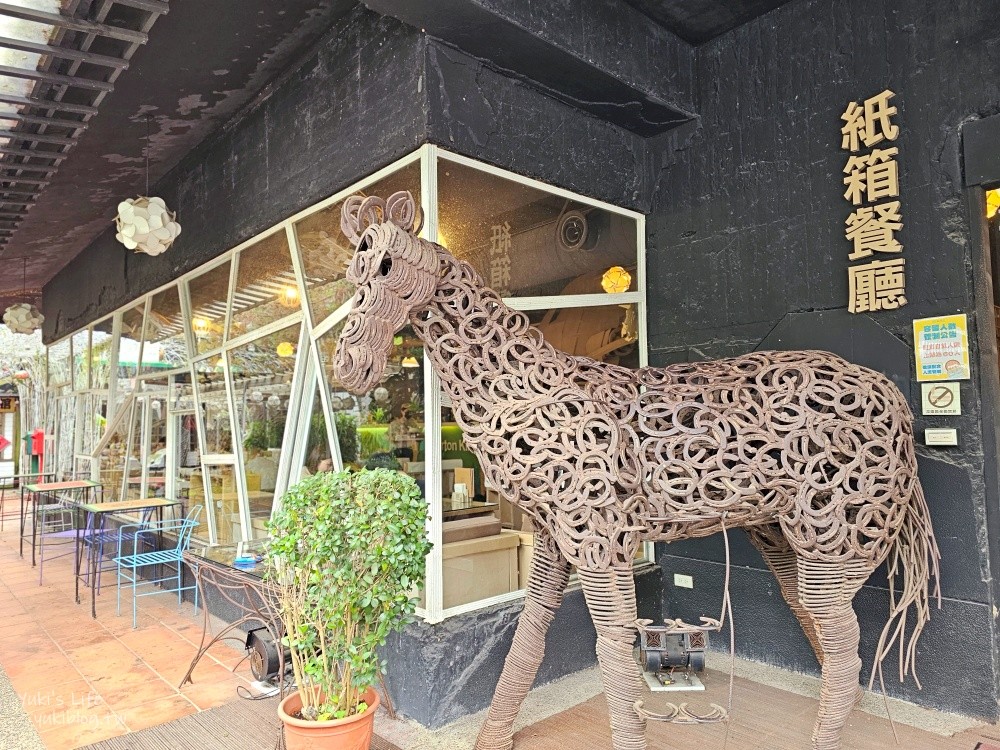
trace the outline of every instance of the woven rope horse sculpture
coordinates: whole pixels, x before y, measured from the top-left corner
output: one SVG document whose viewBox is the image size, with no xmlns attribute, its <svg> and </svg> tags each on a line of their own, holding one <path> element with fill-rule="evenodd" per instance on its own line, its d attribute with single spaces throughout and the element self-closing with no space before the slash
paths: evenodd
<svg viewBox="0 0 1000 750">
<path fill-rule="evenodd" d="M 487 719 L 477 741 L 476 750 L 507 750 L 513 746 L 512 727 L 543 658 L 545 636 L 575 565 L 597 633 L 597 650 L 615 750 L 644 750 L 647 713 L 641 707 L 641 674 L 633 655 L 637 615 L 632 563 L 640 543 L 701 537 L 743 526 L 769 566 L 822 665 L 822 690 L 811 746 L 816 750 L 837 750 L 845 720 L 860 696 L 859 629 L 852 598 L 878 565 L 889 560 L 891 613 L 875 654 L 878 665 L 898 641 L 901 679 L 913 666 L 916 639 L 929 616 L 930 579 L 937 576 L 938 553 L 916 468 L 910 411 L 902 394 L 886 377 L 821 351 L 761 352 L 726 360 L 633 370 L 564 354 L 547 343 L 525 314 L 508 308 L 473 268 L 440 246 L 417 237 L 419 214 L 409 193 L 396 193 L 387 199 L 351 197 L 343 207 L 342 228 L 357 249 L 346 276 L 358 288 L 335 353 L 335 373 L 344 386 L 360 394 L 380 382 L 396 333 L 408 323 L 421 339 L 449 396 L 466 442 L 479 458 L 488 484 L 532 517 L 537 533 L 525 605 Z M 917 609 L 907 640 L 907 610 Z"/>
</svg>

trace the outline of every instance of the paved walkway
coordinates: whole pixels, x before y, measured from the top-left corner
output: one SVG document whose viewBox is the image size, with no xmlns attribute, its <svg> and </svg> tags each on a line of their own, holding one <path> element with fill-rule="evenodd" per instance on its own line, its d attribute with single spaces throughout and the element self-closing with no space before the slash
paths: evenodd
<svg viewBox="0 0 1000 750">
<path fill-rule="evenodd" d="M 0 717 L 4 717 L 0 724 L 0 750 L 44 750 L 45 746 L 22 704 L 21 699 L 4 671 L 0 667 Z"/>
<path fill-rule="evenodd" d="M 0 697 L 3 704 L 0 743 L 9 742 L 8 733 L 19 733 L 10 750 L 30 750 L 37 747 L 66 750 L 153 726 L 237 699 L 237 686 L 249 687 L 250 675 L 245 663 L 233 674 L 243 654 L 222 643 L 214 647 L 195 672 L 195 684 L 177 688 L 201 636 L 201 618 L 194 616 L 189 604 L 180 609 L 171 595 L 143 598 L 139 603 L 139 628 L 133 631 L 128 600 L 128 615 L 115 616 L 114 575 L 105 575 L 96 621 L 90 617 L 89 595 L 83 605 L 74 603 L 72 556 L 45 562 L 45 585 L 39 585 L 37 568 L 18 556 L 16 532 L 9 523 L 0 538 L 0 649 Z M 6 707 L 12 701 L 18 709 L 9 724 Z"/>
</svg>

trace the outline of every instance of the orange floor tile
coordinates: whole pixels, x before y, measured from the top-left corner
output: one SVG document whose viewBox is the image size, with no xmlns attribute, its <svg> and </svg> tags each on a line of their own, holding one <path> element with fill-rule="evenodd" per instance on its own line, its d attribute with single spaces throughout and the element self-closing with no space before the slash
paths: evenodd
<svg viewBox="0 0 1000 750">
<path fill-rule="evenodd" d="M 122 616 L 116 616 L 114 576 L 105 574 L 97 606 L 97 620 L 90 616 L 90 590 L 81 586 L 81 605 L 74 602 L 73 557 L 45 561 L 43 585 L 39 585 L 38 569 L 31 566 L 30 549 L 23 560 L 18 554 L 17 531 L 9 523 L 0 537 L 0 609 L 6 614 L 0 621 L 0 662 L 45 746 L 54 750 L 67 750 L 153 726 L 236 700 L 238 687 L 249 687 L 250 674 L 241 652 L 222 643 L 203 658 L 194 674 L 194 684 L 178 687 L 201 637 L 202 618 L 188 603 L 179 608 L 174 595 L 143 598 L 139 603 L 139 629 L 132 629 L 131 602 L 123 593 Z"/>
</svg>

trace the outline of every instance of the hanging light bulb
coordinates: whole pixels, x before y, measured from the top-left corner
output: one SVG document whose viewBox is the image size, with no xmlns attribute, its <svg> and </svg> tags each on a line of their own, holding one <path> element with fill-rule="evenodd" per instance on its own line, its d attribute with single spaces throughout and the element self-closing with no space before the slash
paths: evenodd
<svg viewBox="0 0 1000 750">
<path fill-rule="evenodd" d="M 1000 207 L 1000 189 L 994 189 L 987 191 L 986 195 L 987 201 L 987 218 L 990 219 L 995 215 Z"/>
<path fill-rule="evenodd" d="M 276 352 L 279 357 L 290 357 L 294 355 L 294 345 L 289 342 L 280 342 L 276 348 Z"/>
<path fill-rule="evenodd" d="M 278 395 L 273 394 L 268 398 L 267 403 L 269 407 L 276 408 L 281 405 L 281 399 Z"/>
<path fill-rule="evenodd" d="M 262 403 L 264 400 L 264 394 L 260 391 L 253 391 L 250 396 L 251 400 L 256 403 Z"/>
<path fill-rule="evenodd" d="M 8 307 L 3 316 L 3 322 L 12 333 L 25 334 L 31 334 L 43 324 L 45 318 L 33 304 L 27 303 L 17 303 Z M 22 294 L 27 297 L 26 276 L 26 269 L 27 257 L 23 257 Z"/>
<path fill-rule="evenodd" d="M 283 289 L 279 297 L 279 301 L 282 306 L 289 308 L 295 308 L 299 306 L 299 295 L 298 291 L 295 287 L 289 286 Z"/>
<path fill-rule="evenodd" d="M 606 270 L 602 276 L 601 285 L 605 292 L 610 294 L 627 292 L 630 287 L 632 279 L 631 275 L 626 269 L 621 266 L 612 266 Z"/>
<path fill-rule="evenodd" d="M 118 204 L 118 213 L 116 217 L 116 239 L 127 248 L 153 256 L 160 255 L 168 249 L 181 232 L 181 226 L 176 220 L 176 212 L 169 211 L 164 200 L 158 197 L 147 197 L 149 192 L 149 117 L 146 121 L 147 128 L 145 153 L 146 169 L 146 191 L 147 195 L 125 200 Z"/>
</svg>

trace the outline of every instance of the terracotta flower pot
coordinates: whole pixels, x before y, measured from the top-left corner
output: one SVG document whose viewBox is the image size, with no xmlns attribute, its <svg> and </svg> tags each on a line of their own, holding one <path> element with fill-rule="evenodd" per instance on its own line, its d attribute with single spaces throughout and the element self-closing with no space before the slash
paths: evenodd
<svg viewBox="0 0 1000 750">
<path fill-rule="evenodd" d="M 284 724 L 285 734 L 285 745 L 287 750 L 369 750 L 373 731 L 374 717 L 380 702 L 379 696 L 374 688 L 369 687 L 361 697 L 369 706 L 363 713 L 340 719 L 325 721 L 311 721 L 300 719 L 293 716 L 301 710 L 302 702 L 298 692 L 294 692 L 282 700 L 278 707 L 278 714 Z"/>
</svg>

